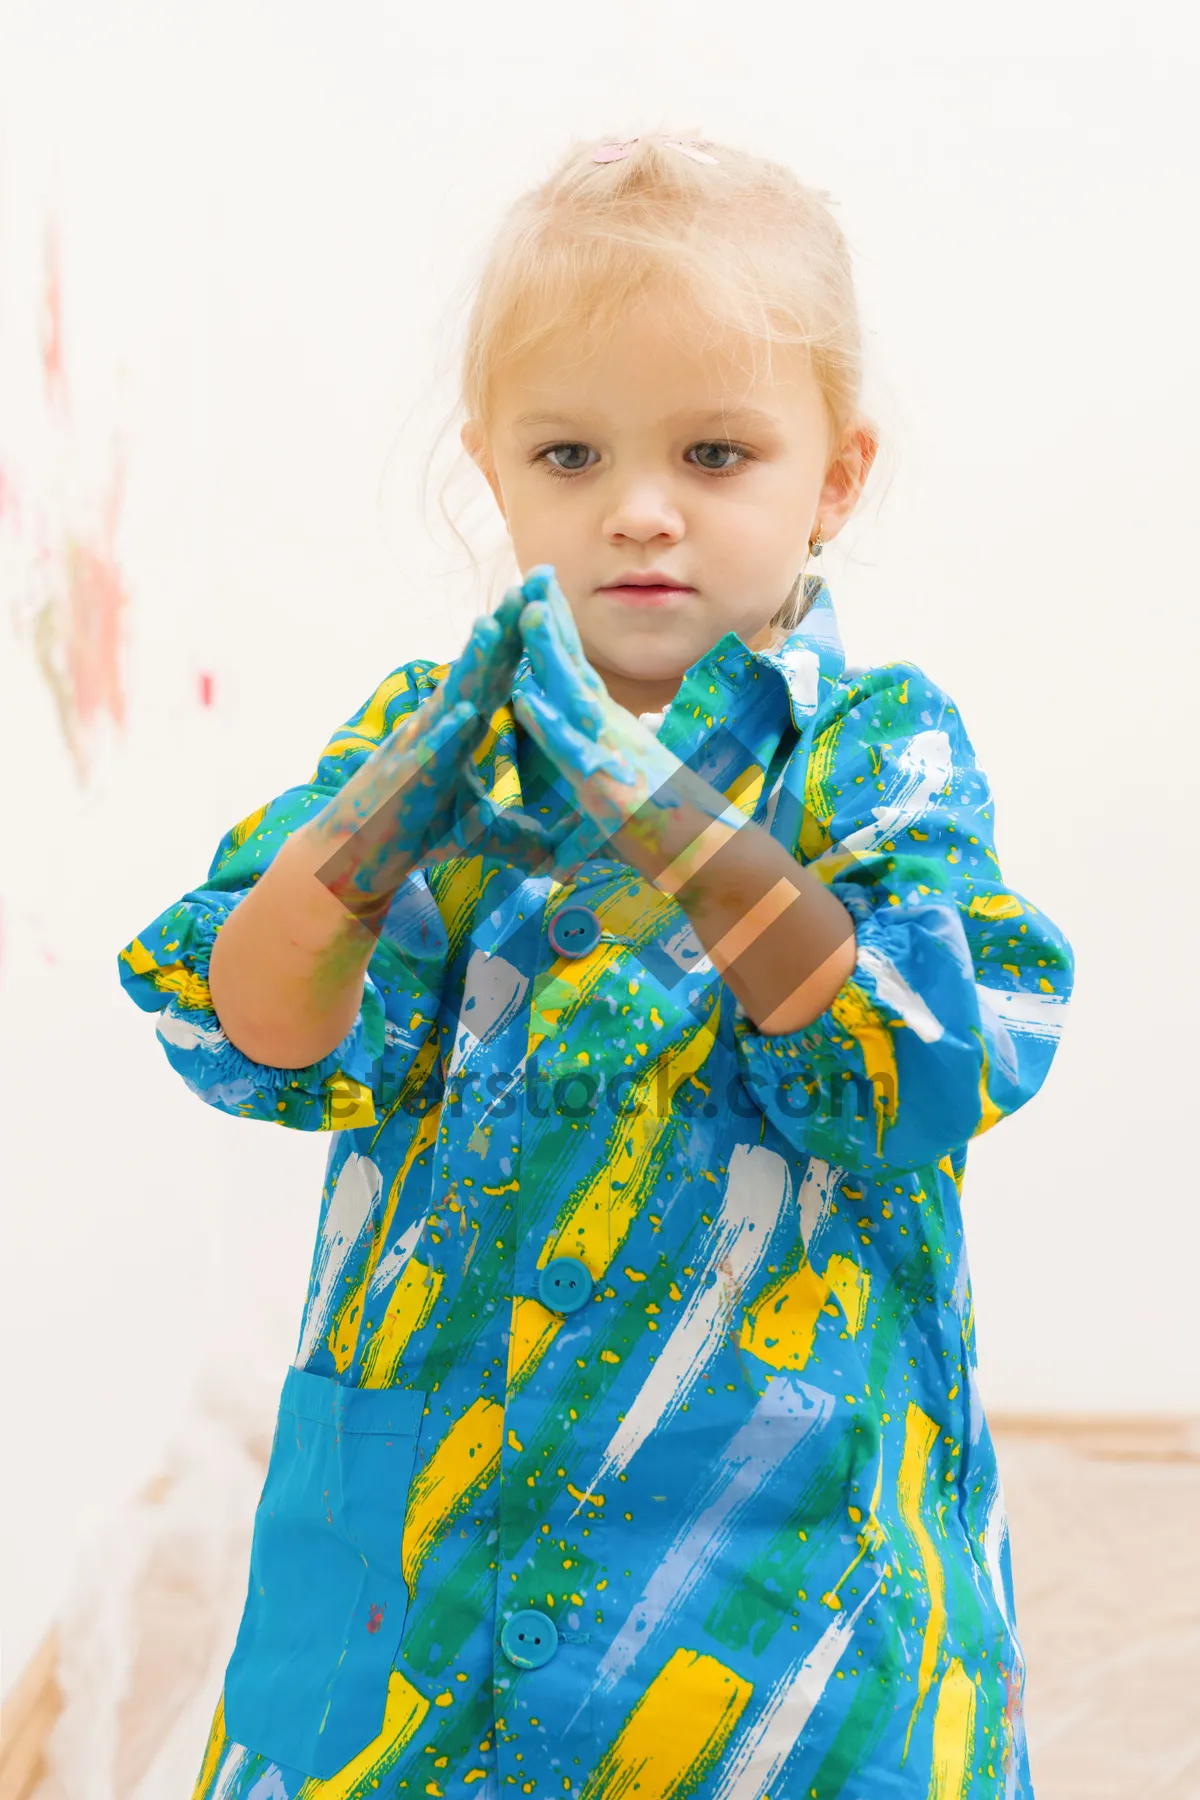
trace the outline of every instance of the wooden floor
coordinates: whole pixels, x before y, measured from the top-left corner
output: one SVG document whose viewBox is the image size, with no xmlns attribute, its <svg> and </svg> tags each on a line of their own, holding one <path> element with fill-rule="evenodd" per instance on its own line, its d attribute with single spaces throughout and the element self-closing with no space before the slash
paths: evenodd
<svg viewBox="0 0 1200 1800">
<path fill-rule="evenodd" d="M 1027 1717 L 1036 1800 L 1200 1800 L 1200 1421 L 1009 1417 L 992 1421 L 1008 1504 L 1019 1620 L 1028 1663 Z M 200 1746 L 191 1744 L 216 1699 L 195 1665 L 183 1666 L 168 1636 L 140 1660 L 140 1688 L 121 1703 L 114 1783 L 115 1800 L 187 1800 L 187 1790 L 150 1771 L 165 1738 L 180 1735 L 177 1767 L 198 1766 Z M 81 1800 L 47 1769 L 51 1732 L 64 1711 L 56 1635 L 51 1633 L 7 1699 L 0 1724 L 0 1800 Z M 159 1617 L 179 1619 L 177 1598 Z M 189 1682 L 196 1690 L 190 1710 L 183 1702 Z"/>
<path fill-rule="evenodd" d="M 1018 1622 L 1028 1664 L 1026 1712 L 1036 1800 L 1200 1800 L 1200 1421 L 1007 1420 L 993 1426 L 1009 1512 Z"/>
</svg>

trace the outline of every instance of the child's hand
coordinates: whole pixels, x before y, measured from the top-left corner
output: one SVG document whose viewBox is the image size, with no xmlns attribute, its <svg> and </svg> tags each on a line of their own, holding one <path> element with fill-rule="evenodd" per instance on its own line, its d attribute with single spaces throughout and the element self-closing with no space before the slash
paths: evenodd
<svg viewBox="0 0 1200 1800">
<path fill-rule="evenodd" d="M 714 797 L 720 814 L 726 802 L 695 777 L 635 716 L 613 701 L 585 655 L 572 614 L 550 564 L 531 569 L 522 587 L 528 600 L 520 617 L 520 631 L 529 655 L 533 680 L 520 683 L 512 701 L 515 716 L 566 780 L 585 824 L 559 847 L 557 861 L 559 873 L 594 853 L 617 833 L 623 831 L 626 856 L 632 841 L 643 841 L 651 862 L 659 860 L 664 816 L 685 798 L 704 807 Z"/>
<path fill-rule="evenodd" d="M 490 716 L 509 699 L 513 675 L 523 651 L 517 622 L 525 601 L 521 588 L 510 589 L 494 613 L 477 619 L 463 652 L 437 691 L 401 723 L 349 780 L 314 823 L 313 831 L 327 842 L 327 857 L 317 873 L 353 913 L 367 922 L 384 910 L 412 868 L 465 855 L 492 854 L 513 862 L 543 862 L 554 843 L 545 827 L 519 808 L 496 808 L 488 797 L 470 758 L 487 731 Z"/>
</svg>

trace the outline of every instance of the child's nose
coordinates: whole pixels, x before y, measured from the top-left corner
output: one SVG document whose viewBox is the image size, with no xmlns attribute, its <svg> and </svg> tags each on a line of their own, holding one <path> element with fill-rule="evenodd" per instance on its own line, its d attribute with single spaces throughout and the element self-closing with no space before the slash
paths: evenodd
<svg viewBox="0 0 1200 1800">
<path fill-rule="evenodd" d="M 614 477 L 614 491 L 605 522 L 605 531 L 610 538 L 619 537 L 648 546 L 664 537 L 669 541 L 677 541 L 684 531 L 684 522 L 674 482 L 665 474 L 631 476 L 622 482 Z"/>
</svg>

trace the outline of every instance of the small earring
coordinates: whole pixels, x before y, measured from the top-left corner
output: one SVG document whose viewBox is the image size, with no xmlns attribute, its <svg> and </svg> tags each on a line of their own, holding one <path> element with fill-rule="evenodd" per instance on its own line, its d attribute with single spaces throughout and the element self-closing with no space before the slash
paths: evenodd
<svg viewBox="0 0 1200 1800">
<path fill-rule="evenodd" d="M 816 535 L 814 539 L 810 540 L 809 547 L 810 554 L 814 556 L 821 556 L 823 544 L 822 535 L 822 530 L 820 522 L 818 520 Z"/>
</svg>

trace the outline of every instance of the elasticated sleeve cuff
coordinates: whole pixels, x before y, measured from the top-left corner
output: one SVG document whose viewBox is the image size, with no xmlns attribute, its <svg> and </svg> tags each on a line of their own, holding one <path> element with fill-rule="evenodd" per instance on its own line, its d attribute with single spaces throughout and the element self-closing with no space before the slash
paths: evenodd
<svg viewBox="0 0 1200 1800">
<path fill-rule="evenodd" d="M 1003 1022 L 982 1002 L 961 917 L 953 901 L 897 896 L 886 887 L 836 879 L 829 885 L 855 921 L 856 967 L 826 1009 L 813 1022 L 794 1032 L 766 1036 L 743 1014 L 734 1023 L 741 1075 L 757 1104 L 793 1146 L 854 1172 L 877 1175 L 888 1169 L 911 1170 L 936 1161 L 982 1128 L 984 1101 L 998 1115 L 1015 1109 L 1040 1082 L 1044 1069 L 1032 1043 L 1022 1065 Z"/>
<path fill-rule="evenodd" d="M 304 1130 L 332 1130 L 374 1123 L 385 1042 L 384 1004 L 370 973 L 366 975 L 360 1011 L 345 1039 L 324 1058 L 303 1068 L 283 1069 L 255 1062 L 230 1042 L 212 1006 L 207 975 L 216 934 L 242 895 L 202 890 L 185 897 L 119 954 L 119 971 L 124 988 L 142 1009 L 158 1012 L 157 1034 L 170 1063 L 199 1098 L 232 1115 L 269 1121 Z"/>
</svg>

